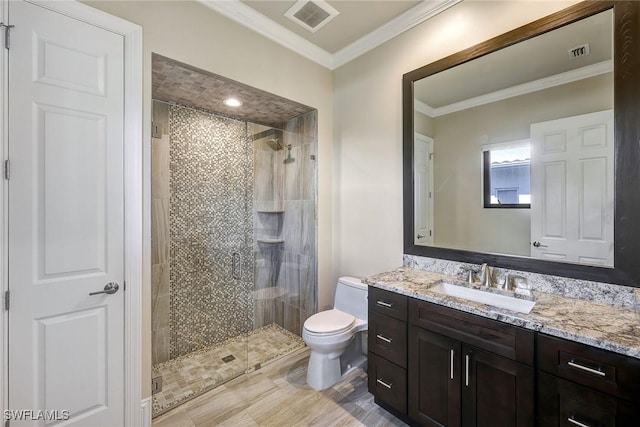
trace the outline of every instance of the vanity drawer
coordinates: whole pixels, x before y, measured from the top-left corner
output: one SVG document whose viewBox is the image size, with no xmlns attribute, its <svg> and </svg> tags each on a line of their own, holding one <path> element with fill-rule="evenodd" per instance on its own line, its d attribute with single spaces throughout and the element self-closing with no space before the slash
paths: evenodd
<svg viewBox="0 0 640 427">
<path fill-rule="evenodd" d="M 406 322 L 381 314 L 374 312 L 369 312 L 368 350 L 402 367 L 406 368 L 407 358 L 407 326 Z"/>
<path fill-rule="evenodd" d="M 576 382 L 624 399 L 640 402 L 640 360 L 575 342 L 538 333 L 537 357 L 539 370 Z"/>
<path fill-rule="evenodd" d="M 409 304 L 409 323 L 442 335 L 450 337 L 469 344 L 473 346 L 531 366 L 534 362 L 534 335 L 533 331 L 471 314 L 436 304 L 412 298 Z"/>
<path fill-rule="evenodd" d="M 378 400 L 404 415 L 407 411 L 407 374 L 405 369 L 374 354 L 370 353 L 368 361 L 368 389 Z"/>
<path fill-rule="evenodd" d="M 538 408 L 539 426 L 566 426 L 573 427 L 577 426 L 622 427 L 637 426 L 640 415 L 640 407 L 636 404 L 619 399 L 613 397 L 591 389 L 541 372 L 538 376 Z"/>
<path fill-rule="evenodd" d="M 368 304 L 369 310 L 384 314 L 391 317 L 401 320 L 406 321 L 407 317 L 407 297 L 403 295 L 369 286 L 368 291 Z"/>
</svg>

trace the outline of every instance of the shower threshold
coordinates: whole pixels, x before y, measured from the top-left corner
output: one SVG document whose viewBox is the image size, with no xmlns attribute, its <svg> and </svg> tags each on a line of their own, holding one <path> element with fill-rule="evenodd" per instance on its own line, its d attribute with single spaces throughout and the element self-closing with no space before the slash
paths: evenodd
<svg viewBox="0 0 640 427">
<path fill-rule="evenodd" d="M 302 338 L 290 332 L 275 323 L 250 332 L 247 336 L 241 336 L 230 339 L 222 343 L 155 365 L 152 370 L 152 378 L 162 377 L 162 390 L 153 395 L 153 414 L 154 418 L 181 404 L 239 376 L 253 371 L 304 346 Z"/>
</svg>

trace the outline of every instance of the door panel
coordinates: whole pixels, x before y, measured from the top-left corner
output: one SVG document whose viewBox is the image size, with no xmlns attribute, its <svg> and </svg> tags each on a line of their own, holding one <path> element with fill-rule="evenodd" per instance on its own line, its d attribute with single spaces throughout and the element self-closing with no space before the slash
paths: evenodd
<svg viewBox="0 0 640 427">
<path fill-rule="evenodd" d="M 33 225 L 38 232 L 38 240 L 41 251 L 37 263 L 39 270 L 39 279 L 90 273 L 105 273 L 108 245 L 106 234 L 106 156 L 105 116 L 36 104 L 38 133 L 33 155 L 38 161 L 36 173 L 38 177 L 33 192 L 39 196 L 35 206 L 38 217 Z"/>
<path fill-rule="evenodd" d="M 56 40 L 48 39 L 37 34 L 34 41 L 37 45 L 36 60 L 34 65 L 37 75 L 36 81 L 41 83 L 86 93 L 105 96 L 106 55 L 94 52 L 77 50 L 76 45 L 62 44 Z M 73 70 L 69 70 L 68 64 L 74 64 Z"/>
<path fill-rule="evenodd" d="M 9 66 L 9 153 L 12 169 L 9 189 L 9 287 L 11 294 L 9 317 L 9 408 L 57 411 L 69 410 L 71 419 L 65 425 L 91 426 L 122 425 L 124 402 L 124 306 L 123 99 L 123 40 L 121 36 L 24 1 L 11 1 L 9 7 L 13 25 Z M 90 296 L 90 292 L 100 291 L 110 282 L 118 283 L 121 289 L 113 295 L 101 294 Z M 14 422 L 18 425 L 45 425 L 45 420 Z"/>
<path fill-rule="evenodd" d="M 45 408 L 64 408 L 70 410 L 72 414 L 81 415 L 87 411 L 104 408 L 107 404 L 107 372 L 102 368 L 108 357 L 106 353 L 108 346 L 106 333 L 106 307 L 97 308 L 35 320 L 38 331 L 35 353 L 39 356 L 36 389 Z M 74 401 L 69 401 L 66 395 L 68 388 L 81 390 Z M 70 354 L 86 355 L 81 358 L 69 357 Z M 83 340 L 75 339 L 82 336 Z"/>
</svg>

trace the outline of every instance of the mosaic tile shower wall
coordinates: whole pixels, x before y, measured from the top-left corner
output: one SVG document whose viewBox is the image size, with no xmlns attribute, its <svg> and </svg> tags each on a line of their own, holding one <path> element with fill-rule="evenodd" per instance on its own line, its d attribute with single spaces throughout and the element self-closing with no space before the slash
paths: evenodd
<svg viewBox="0 0 640 427">
<path fill-rule="evenodd" d="M 253 326 L 253 268 L 254 264 L 253 243 L 253 151 L 251 142 L 248 138 L 246 123 L 200 111 L 172 105 L 170 111 L 169 231 L 170 312 L 169 319 L 169 358 L 174 358 L 249 332 Z M 240 256 L 240 271 L 232 271 L 232 256 Z"/>
</svg>

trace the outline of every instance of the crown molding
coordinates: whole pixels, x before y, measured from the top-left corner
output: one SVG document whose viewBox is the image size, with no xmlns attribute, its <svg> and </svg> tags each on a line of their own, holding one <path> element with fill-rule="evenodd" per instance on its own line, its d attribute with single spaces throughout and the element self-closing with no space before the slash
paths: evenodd
<svg viewBox="0 0 640 427">
<path fill-rule="evenodd" d="M 490 103 L 526 94 L 565 84 L 584 79 L 604 74 L 613 71 L 613 64 L 612 60 L 607 60 L 587 66 L 554 75 L 541 79 L 529 82 L 451 104 L 436 108 L 432 107 L 425 103 L 417 99 L 414 100 L 414 109 L 417 111 L 430 117 L 436 117 Z"/>
<path fill-rule="evenodd" d="M 435 109 L 427 104 L 417 99 L 414 99 L 414 110 L 430 117 L 436 117 L 435 115 L 436 109 Z"/>
<path fill-rule="evenodd" d="M 215 0 L 196 0 L 204 5 L 217 12 L 277 43 L 329 69 L 333 69 L 333 55 L 291 31 L 271 20 L 259 12 L 237 0 L 227 0 L 223 1 Z"/>
<path fill-rule="evenodd" d="M 333 70 L 356 58 L 377 47 L 400 34 L 416 26 L 463 0 L 431 0 L 422 2 L 395 18 L 338 51 L 333 56 Z"/>
<path fill-rule="evenodd" d="M 207 7 L 285 47 L 331 70 L 335 69 L 360 56 L 454 5 L 463 0 L 425 0 L 402 14 L 333 54 L 328 52 L 274 21 L 238 0 L 196 0 Z"/>
</svg>

